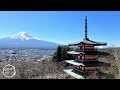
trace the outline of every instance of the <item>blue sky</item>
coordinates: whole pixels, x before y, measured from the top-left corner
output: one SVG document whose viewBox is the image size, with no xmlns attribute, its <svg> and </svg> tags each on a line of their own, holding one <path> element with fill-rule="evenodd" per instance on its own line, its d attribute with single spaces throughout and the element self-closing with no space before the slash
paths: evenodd
<svg viewBox="0 0 120 90">
<path fill-rule="evenodd" d="M 109 43 L 115 43 L 120 44 L 120 38 L 119 40 L 120 34 L 120 11 L 0 11 L 0 38 L 2 38 L 7 37 L 22 31 L 26 32 L 43 40 L 59 43 L 63 44 L 67 44 L 71 42 L 74 42 L 82 40 L 84 37 L 84 19 L 86 15 L 88 18 L 88 37 L 93 40 L 97 41 L 101 41 Z"/>
</svg>

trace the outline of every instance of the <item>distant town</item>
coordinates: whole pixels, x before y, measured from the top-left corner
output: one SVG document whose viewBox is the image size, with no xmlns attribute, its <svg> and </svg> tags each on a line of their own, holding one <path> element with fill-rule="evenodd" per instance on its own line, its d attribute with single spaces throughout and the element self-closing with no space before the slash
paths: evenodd
<svg viewBox="0 0 120 90">
<path fill-rule="evenodd" d="M 55 49 L 0 49 L 0 61 L 4 61 L 17 60 L 25 60 L 28 61 L 26 60 L 31 61 L 39 61 L 50 58 L 51 56 L 55 51 Z"/>
</svg>

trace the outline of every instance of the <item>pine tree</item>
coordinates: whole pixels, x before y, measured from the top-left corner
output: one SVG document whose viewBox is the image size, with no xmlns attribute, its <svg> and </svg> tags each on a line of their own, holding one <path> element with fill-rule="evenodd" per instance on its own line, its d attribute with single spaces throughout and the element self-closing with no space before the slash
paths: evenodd
<svg viewBox="0 0 120 90">
<path fill-rule="evenodd" d="M 67 53 L 67 47 L 69 46 L 62 46 L 61 49 L 61 57 L 62 61 L 66 59 Z"/>
<path fill-rule="evenodd" d="M 71 55 L 66 53 L 68 52 L 66 51 L 69 51 L 71 49 L 67 46 L 58 46 L 57 50 L 53 55 L 53 60 L 59 62 L 59 61 L 68 60 L 74 59 L 75 58 Z"/>
<path fill-rule="evenodd" d="M 58 46 L 56 54 L 58 55 L 56 55 L 57 61 L 61 61 L 61 48 L 62 47 Z"/>
</svg>

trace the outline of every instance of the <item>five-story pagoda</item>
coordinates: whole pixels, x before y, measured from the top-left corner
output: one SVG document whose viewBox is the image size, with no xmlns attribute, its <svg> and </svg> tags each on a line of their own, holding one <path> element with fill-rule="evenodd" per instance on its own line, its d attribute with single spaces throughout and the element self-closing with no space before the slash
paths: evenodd
<svg viewBox="0 0 120 90">
<path fill-rule="evenodd" d="M 69 51 L 66 53 L 71 54 L 75 57 L 75 60 L 65 60 L 65 62 L 72 65 L 73 66 L 75 67 L 72 69 L 65 69 L 64 71 L 68 74 L 78 79 L 84 79 L 91 73 L 95 73 L 95 75 L 96 77 L 99 70 L 97 67 L 102 66 L 110 66 L 110 64 L 98 61 L 95 57 L 95 55 L 103 55 L 103 53 L 97 51 L 97 49 L 95 49 L 95 46 L 105 46 L 108 44 L 104 42 L 98 42 L 90 40 L 87 36 L 87 15 L 85 18 L 85 37 L 82 41 L 74 43 L 68 44 L 68 46 L 75 46 L 79 47 L 77 49 L 73 51 Z"/>
</svg>

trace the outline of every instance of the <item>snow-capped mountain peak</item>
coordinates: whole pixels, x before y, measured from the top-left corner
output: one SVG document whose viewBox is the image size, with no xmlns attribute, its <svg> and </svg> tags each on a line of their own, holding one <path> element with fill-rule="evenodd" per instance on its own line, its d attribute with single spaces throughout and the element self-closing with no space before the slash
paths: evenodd
<svg viewBox="0 0 120 90">
<path fill-rule="evenodd" d="M 11 36 L 11 37 L 8 38 L 13 39 L 20 39 L 25 40 L 34 39 L 41 40 L 39 38 L 32 36 L 25 32 L 20 32 L 16 34 Z"/>
<path fill-rule="evenodd" d="M 48 41 L 40 40 L 40 39 L 29 34 L 25 32 L 20 32 L 16 34 L 11 36 L 12 37 L 8 37 L 0 39 L 0 48 L 13 48 L 11 49 L 16 48 L 16 49 L 21 48 L 25 48 L 23 49 L 28 48 L 30 48 L 28 49 L 33 48 L 42 48 L 46 49 L 44 48 L 51 49 L 56 49 L 60 44 Z"/>
</svg>

